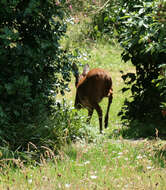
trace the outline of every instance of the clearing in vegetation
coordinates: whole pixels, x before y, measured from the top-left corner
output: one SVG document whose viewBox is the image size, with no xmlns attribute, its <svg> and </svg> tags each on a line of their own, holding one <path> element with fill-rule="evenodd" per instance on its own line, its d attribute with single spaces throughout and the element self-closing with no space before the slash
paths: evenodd
<svg viewBox="0 0 166 190">
<path fill-rule="evenodd" d="M 130 63 L 125 64 L 121 62 L 120 54 L 121 52 L 120 48 L 106 43 L 99 43 L 89 50 L 88 54 L 84 55 L 81 60 L 82 64 L 89 63 L 91 68 L 98 67 L 104 68 L 110 72 L 113 80 L 114 97 L 110 112 L 109 128 L 105 131 L 105 135 L 100 135 L 98 131 L 98 118 L 95 112 L 92 118 L 91 126 L 86 126 L 94 136 L 93 142 L 89 143 L 85 140 L 79 141 L 71 145 L 67 145 L 59 151 L 58 157 L 52 151 L 48 149 L 47 154 L 47 158 L 41 158 L 41 163 L 36 166 L 27 166 L 19 160 L 12 161 L 17 166 L 14 170 L 10 168 L 10 160 L 8 165 L 5 165 L 6 168 L 1 170 L 0 181 L 0 189 L 20 190 L 25 189 L 31 190 L 32 189 L 48 190 L 57 189 L 73 189 L 77 190 L 94 189 L 116 189 L 114 190 L 129 189 L 133 190 L 138 189 L 150 189 L 148 190 L 157 189 L 165 190 L 166 184 L 165 180 L 166 176 L 164 156 L 166 150 L 164 146 L 165 141 L 158 140 L 157 138 L 153 140 L 125 140 L 121 135 L 121 131 L 124 127 L 117 115 L 120 110 L 124 100 L 128 94 L 123 95 L 120 90 L 123 86 L 123 82 L 121 78 L 121 70 L 127 72 L 134 69 L 133 68 Z M 71 91 L 66 96 L 67 101 L 74 102 L 75 93 L 74 78 L 71 84 Z M 86 118 L 88 112 L 84 109 L 77 113 Z M 107 99 L 101 102 L 102 108 L 106 111 L 107 103 Z M 3 160 L 1 160 L 1 165 L 3 165 Z M 88 55 L 89 59 L 85 59 Z M 54 160 L 50 162 L 49 160 Z"/>
<path fill-rule="evenodd" d="M 99 32 L 97 27 L 94 28 L 96 33 L 101 34 L 92 40 L 86 39 L 93 36 L 93 34 L 88 35 L 89 30 L 86 29 L 93 27 L 90 23 L 88 16 L 84 15 L 85 18 L 79 18 L 79 14 L 77 18 L 72 17 L 65 20 L 69 26 L 69 30 L 67 31 L 68 39 L 62 39 L 62 46 L 66 49 L 64 53 L 69 52 L 75 52 L 80 70 L 88 63 L 92 69 L 98 67 L 109 71 L 113 81 L 113 102 L 110 109 L 109 129 L 105 129 L 103 135 L 99 134 L 98 125 L 98 117 L 96 112 L 94 112 L 90 126 L 84 122 L 87 118 L 87 110 L 85 109 L 78 111 L 73 108 L 76 89 L 73 76 L 70 86 L 71 91 L 62 96 L 56 96 L 55 99 L 62 103 L 65 98 L 66 108 L 64 105 L 60 111 L 56 110 L 54 117 L 48 121 L 50 125 L 39 128 L 33 126 L 37 132 L 36 139 L 36 143 L 40 142 L 39 144 L 29 143 L 26 150 L 19 151 L 20 147 L 14 152 L 10 151 L 10 143 L 0 148 L 0 189 L 15 190 L 20 190 L 24 189 L 31 190 L 40 190 L 65 189 L 84 190 L 88 189 L 99 190 L 126 190 L 146 189 L 153 190 L 166 190 L 166 172 L 165 168 L 166 154 L 166 150 L 165 141 L 158 138 L 161 133 L 157 130 L 152 131 L 154 137 L 141 139 L 137 131 L 130 130 L 122 122 L 118 115 L 126 98 L 130 96 L 130 90 L 123 94 L 121 90 L 124 86 L 121 75 L 129 72 L 134 73 L 135 69 L 130 62 L 122 63 L 121 56 L 122 51 L 117 43 L 108 36 L 109 40 L 101 40 L 102 33 L 97 33 Z M 59 69 L 56 76 L 58 81 L 56 84 L 58 89 L 63 84 L 64 86 L 62 90 L 64 90 L 66 86 L 65 82 L 60 82 L 63 77 L 59 78 Z M 105 114 L 107 106 L 107 97 L 100 103 Z M 60 60 L 66 64 L 66 59 L 62 60 L 63 55 L 60 50 L 61 57 L 57 56 L 57 60 Z M 70 80 L 65 72 L 71 69 L 69 66 L 63 73 L 67 80 Z M 23 131 L 19 130 L 20 137 L 24 138 Z M 65 65 L 57 61 L 62 67 L 61 69 L 65 69 Z M 141 19 L 139 26 L 144 26 Z M 47 44 L 42 46 L 47 49 Z M 85 125 L 85 130 L 80 127 Z M 57 103 L 57 107 L 63 105 Z M 68 117 L 71 110 L 71 118 Z M 54 40 L 50 41 L 55 45 Z M 2 159 L 6 156 L 9 159 Z M 13 1 L 16 6 L 17 1 Z M 10 95 L 10 85 L 8 89 Z M 7 35 L 11 33 L 6 31 Z M 70 144 L 73 139 L 74 143 Z M 51 56 L 47 56 L 49 60 Z M 31 135 L 24 131 L 27 135 Z M 143 14 L 141 9 L 140 14 Z M 33 49 L 30 48 L 33 54 Z M 74 119 L 78 116 L 79 119 Z M 106 4 L 110 1 L 106 1 Z M 13 23 L 15 24 L 15 18 Z"/>
</svg>

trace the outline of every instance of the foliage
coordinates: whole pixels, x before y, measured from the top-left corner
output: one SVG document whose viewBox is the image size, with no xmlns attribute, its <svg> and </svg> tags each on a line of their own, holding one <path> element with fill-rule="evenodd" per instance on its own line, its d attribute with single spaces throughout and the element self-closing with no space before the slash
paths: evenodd
<svg viewBox="0 0 166 190">
<path fill-rule="evenodd" d="M 157 86 L 160 92 L 160 94 L 163 98 L 162 102 L 161 103 L 162 114 L 164 118 L 166 115 L 166 63 L 165 59 L 163 63 L 162 61 L 162 65 L 161 63 L 159 67 L 160 69 L 160 75 L 156 81 L 157 82 Z M 163 30 L 166 29 L 166 1 L 164 0 L 162 0 L 158 5 L 158 9 L 156 13 L 155 17 L 158 21 L 163 26 Z M 162 51 L 165 52 L 166 50 L 166 45 L 164 45 L 165 41 L 166 43 L 165 36 L 160 40 L 164 40 L 163 43 Z"/>
<path fill-rule="evenodd" d="M 132 95 L 130 100 L 126 100 L 122 111 L 123 119 L 127 119 L 130 121 L 137 120 L 141 122 L 149 121 L 149 122 L 158 124 L 164 120 L 161 113 L 161 102 L 166 100 L 161 94 L 157 84 L 157 80 L 160 74 L 160 66 L 164 64 L 166 59 L 166 45 L 165 25 L 158 16 L 158 12 L 160 11 L 161 3 L 157 1 L 141 0 L 135 1 L 124 1 L 121 9 L 119 13 L 120 15 L 116 22 L 116 28 L 118 35 L 118 39 L 120 44 L 124 49 L 122 55 L 122 59 L 126 62 L 130 60 L 136 69 L 136 73 L 128 73 L 127 75 L 123 75 L 122 77 L 127 85 L 131 88 Z M 123 92 L 129 89 L 127 88 L 123 88 Z"/>
<path fill-rule="evenodd" d="M 81 22 L 80 15 L 84 16 L 84 24 L 82 32 L 84 38 L 88 38 L 92 40 L 100 39 L 103 38 L 103 35 L 108 34 L 113 36 L 114 32 L 114 26 L 115 18 L 118 13 L 119 12 L 115 9 L 120 6 L 121 0 L 116 1 L 116 0 L 111 1 L 109 0 L 99 1 L 101 0 L 86 1 L 78 0 L 80 1 L 70 0 L 67 5 L 70 13 L 70 17 L 72 15 L 74 19 L 74 22 Z"/>
<path fill-rule="evenodd" d="M 98 6 L 96 4 L 95 10 L 94 8 L 94 13 L 92 17 L 92 23 L 93 28 L 91 32 L 91 37 L 94 39 L 103 37 L 104 34 L 108 35 L 110 39 L 114 36 L 114 29 L 115 19 L 117 15 L 118 17 L 118 8 L 119 8 L 121 4 L 121 0 L 110 0 L 106 1 L 106 0 L 102 2 L 102 5 Z"/>
<path fill-rule="evenodd" d="M 19 131 L 14 132 L 21 138 L 19 140 L 16 138 L 12 140 L 13 144 L 5 143 L 1 144 L 0 151 L 0 159 L 4 159 L 4 163 L 8 161 L 9 158 L 17 159 L 21 159 L 24 163 L 31 164 L 35 165 L 41 162 L 41 157 L 48 159 L 47 151 L 49 151 L 49 154 L 57 155 L 57 154 L 62 147 L 73 142 L 79 141 L 86 142 L 92 142 L 96 136 L 85 123 L 85 118 L 79 115 L 76 110 L 69 104 L 65 100 L 61 101 L 56 101 L 55 105 L 54 113 L 49 117 L 41 124 L 37 127 L 32 125 L 24 130 L 26 130 L 23 135 L 19 134 Z M 15 151 L 14 147 L 18 147 Z M 12 159 L 11 162 L 12 164 Z"/>
<path fill-rule="evenodd" d="M 0 140 L 4 140 L 12 144 L 13 147 L 17 147 L 20 143 L 21 145 L 20 138 L 26 143 L 31 135 L 34 129 L 46 119 L 52 112 L 53 98 L 59 91 L 63 94 L 65 89 L 67 89 L 67 85 L 70 80 L 70 63 L 68 60 L 68 55 L 60 48 L 59 39 L 65 34 L 66 26 L 63 22 L 63 12 L 60 5 L 56 5 L 53 0 L 39 1 L 32 0 L 28 1 L 18 0 L 0 1 L 0 10 L 1 14 L 0 21 L 0 63 L 1 67 L 0 84 Z"/>
<path fill-rule="evenodd" d="M 93 5 L 94 5 L 96 1 L 95 0 L 93 1 L 76 0 L 69 0 L 67 1 L 66 1 L 65 5 L 65 9 L 66 9 L 69 16 L 72 16 L 70 15 L 75 16 L 81 14 L 85 15 L 92 11 L 93 9 Z"/>
<path fill-rule="evenodd" d="M 116 1 L 114 0 L 113 1 L 107 0 L 100 1 L 100 0 L 87 1 L 79 0 L 80 1 L 73 0 L 69 0 L 65 5 L 65 10 L 67 10 L 67 14 L 68 16 L 67 21 L 71 23 L 76 25 L 80 25 L 79 31 L 80 29 L 81 33 L 78 39 L 80 41 L 87 40 L 94 40 L 101 39 L 104 37 L 108 37 L 104 34 L 109 34 L 109 36 L 107 39 L 107 41 L 110 37 L 110 33 L 113 37 L 114 28 L 115 16 L 118 13 L 115 8 L 120 4 L 121 0 Z"/>
<path fill-rule="evenodd" d="M 47 125 L 52 127 L 48 127 L 46 126 L 48 132 L 45 132 L 47 131 L 40 133 L 45 135 L 45 137 L 42 135 L 46 141 L 46 145 L 51 139 L 53 142 L 54 146 L 56 146 L 56 149 L 54 150 L 58 150 L 62 145 L 69 144 L 74 141 L 78 140 L 84 140 L 91 141 L 93 138 L 90 132 L 89 130 L 88 132 L 88 126 L 85 122 L 85 118 L 77 113 L 77 111 L 72 105 L 68 104 L 67 104 L 66 100 L 61 101 L 63 102 L 57 101 L 55 105 L 56 110 L 51 118 L 48 120 L 49 124 L 50 125 Z M 58 145 L 60 147 L 57 149 Z"/>
</svg>

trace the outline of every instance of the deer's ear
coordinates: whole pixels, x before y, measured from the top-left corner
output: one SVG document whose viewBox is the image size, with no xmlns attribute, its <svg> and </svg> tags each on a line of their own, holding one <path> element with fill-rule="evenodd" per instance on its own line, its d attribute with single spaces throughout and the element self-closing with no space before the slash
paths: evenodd
<svg viewBox="0 0 166 190">
<path fill-rule="evenodd" d="M 87 63 L 84 67 L 82 75 L 85 76 L 86 76 L 90 69 L 88 64 Z"/>
<path fill-rule="evenodd" d="M 74 62 L 72 65 L 73 74 L 75 77 L 75 86 L 77 86 L 79 78 L 79 72 L 78 67 Z"/>
<path fill-rule="evenodd" d="M 73 73 L 75 77 L 78 77 L 79 75 L 79 71 L 78 66 L 74 63 L 73 62 L 72 67 Z"/>
</svg>

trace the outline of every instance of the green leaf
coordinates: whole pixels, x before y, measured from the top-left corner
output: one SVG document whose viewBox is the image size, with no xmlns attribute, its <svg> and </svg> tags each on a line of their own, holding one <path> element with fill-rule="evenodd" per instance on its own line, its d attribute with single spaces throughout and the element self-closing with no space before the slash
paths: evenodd
<svg viewBox="0 0 166 190">
<path fill-rule="evenodd" d="M 98 31 L 98 26 L 97 24 L 94 28 L 95 31 Z"/>
<path fill-rule="evenodd" d="M 13 85 L 9 83 L 7 84 L 5 84 L 5 88 L 7 92 L 9 95 L 13 94 Z"/>
<path fill-rule="evenodd" d="M 20 114 L 18 111 L 14 110 L 14 113 L 17 117 L 21 115 Z"/>
<path fill-rule="evenodd" d="M 109 17 L 108 16 L 104 18 L 104 22 L 108 22 L 109 21 Z"/>
</svg>

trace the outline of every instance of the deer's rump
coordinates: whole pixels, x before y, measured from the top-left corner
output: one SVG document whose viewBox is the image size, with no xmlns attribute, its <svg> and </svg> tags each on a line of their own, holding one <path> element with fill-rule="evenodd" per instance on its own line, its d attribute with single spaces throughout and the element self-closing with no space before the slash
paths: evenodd
<svg viewBox="0 0 166 190">
<path fill-rule="evenodd" d="M 80 104 L 84 107 L 89 107 L 93 106 L 93 103 L 99 103 L 102 99 L 104 97 L 108 97 L 112 92 L 112 82 L 111 78 L 104 69 L 97 69 L 97 71 L 96 73 L 96 69 L 92 69 L 87 75 L 85 81 L 83 78 L 83 83 L 81 80 L 77 88 L 77 96 L 76 94 L 79 104 Z"/>
</svg>

